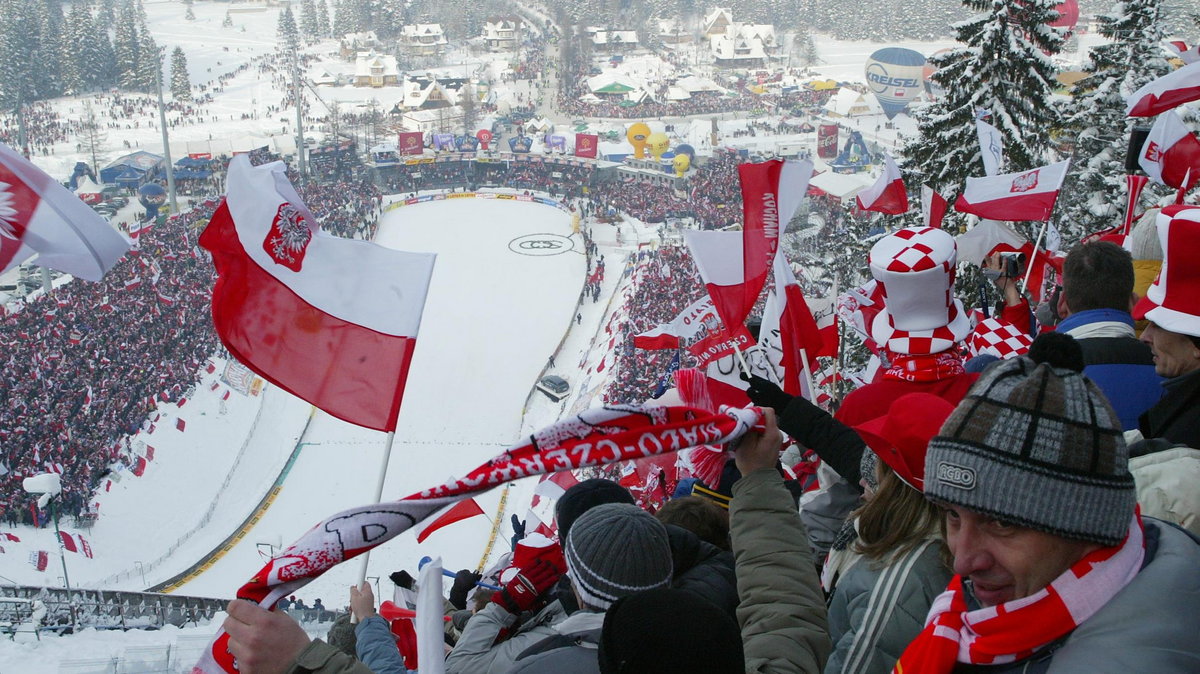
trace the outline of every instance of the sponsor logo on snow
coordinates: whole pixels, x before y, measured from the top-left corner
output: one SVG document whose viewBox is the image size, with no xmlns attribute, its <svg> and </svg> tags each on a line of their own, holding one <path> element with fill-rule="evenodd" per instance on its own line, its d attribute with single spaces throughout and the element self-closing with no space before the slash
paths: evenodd
<svg viewBox="0 0 1200 674">
<path fill-rule="evenodd" d="M 1020 193 L 1029 191 L 1035 189 L 1038 184 L 1038 176 L 1040 168 L 1018 176 L 1013 180 L 1010 191 L 1014 193 Z"/>
<path fill-rule="evenodd" d="M 545 256 L 561 254 L 572 250 L 574 245 L 571 239 L 560 235 L 547 233 L 525 235 L 514 239 L 509 244 L 509 249 L 518 254 L 534 256 Z"/>
</svg>

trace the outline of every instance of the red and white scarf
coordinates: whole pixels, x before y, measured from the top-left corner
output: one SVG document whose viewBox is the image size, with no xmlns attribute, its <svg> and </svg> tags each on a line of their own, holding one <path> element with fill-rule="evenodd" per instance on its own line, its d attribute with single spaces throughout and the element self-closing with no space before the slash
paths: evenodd
<svg viewBox="0 0 1200 674">
<path fill-rule="evenodd" d="M 893 670 L 893 674 L 943 674 L 951 672 L 957 663 L 988 665 L 1011 663 L 1031 656 L 1039 649 L 1068 634 L 1093 615 L 1137 575 L 1144 557 L 1144 534 L 1139 514 L 1135 514 L 1126 538 L 1122 544 L 1093 551 L 1037 593 L 996 606 L 975 610 L 968 610 L 961 576 L 954 576 L 946 591 L 934 600 L 924 629 L 906 649 Z"/>
<path fill-rule="evenodd" d="M 965 373 L 963 362 L 956 350 L 952 349 L 935 354 L 925 355 L 910 355 L 887 352 L 892 365 L 882 373 L 884 379 L 913 382 L 928 382 L 939 381 Z"/>
<path fill-rule="evenodd" d="M 648 407 L 628 405 L 611 405 L 584 411 L 537 432 L 460 478 L 396 501 L 352 508 L 325 519 L 271 561 L 238 590 L 237 597 L 272 608 L 281 597 L 292 594 L 332 567 L 384 543 L 424 521 L 441 510 L 475 494 L 524 477 L 636 459 L 703 445 L 719 445 L 734 440 L 762 422 L 759 408 L 729 409 L 717 413 L 690 407 Z M 194 669 L 192 674 L 232 674 L 238 671 L 227 649 L 229 635 L 221 629 Z"/>
</svg>

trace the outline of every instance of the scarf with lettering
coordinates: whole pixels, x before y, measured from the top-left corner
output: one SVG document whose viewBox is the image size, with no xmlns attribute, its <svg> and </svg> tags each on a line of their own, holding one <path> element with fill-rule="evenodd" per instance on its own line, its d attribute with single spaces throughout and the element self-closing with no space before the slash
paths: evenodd
<svg viewBox="0 0 1200 674">
<path fill-rule="evenodd" d="M 660 407 L 627 405 L 609 405 L 580 413 L 542 429 L 462 477 L 393 502 L 372 504 L 346 510 L 324 520 L 269 562 L 236 592 L 238 598 L 257 602 L 265 608 L 274 607 L 279 598 L 293 594 L 327 570 L 388 541 L 465 498 L 524 477 L 607 464 L 662 454 L 702 445 L 719 445 L 738 438 L 762 422 L 759 408 L 731 409 L 714 412 L 683 406 Z M 193 674 L 233 674 L 238 671 L 227 649 L 229 635 L 221 629 L 193 670 Z"/>
<path fill-rule="evenodd" d="M 935 354 L 925 355 L 910 355 L 887 352 L 892 365 L 882 373 L 884 379 L 913 382 L 928 382 L 939 381 L 965 373 L 965 369 L 961 358 L 954 349 Z"/>
<path fill-rule="evenodd" d="M 1046 587 L 1032 595 L 992 607 L 968 610 L 962 576 L 953 577 L 946 591 L 934 600 L 924 629 L 905 650 L 893 670 L 893 674 L 948 674 L 959 663 L 987 665 L 1007 664 L 1028 658 L 1041 648 L 1068 634 L 1093 615 L 1137 575 L 1144 557 L 1144 534 L 1139 514 L 1135 513 L 1127 537 L 1120 545 L 1098 549 L 1085 556 Z"/>
</svg>

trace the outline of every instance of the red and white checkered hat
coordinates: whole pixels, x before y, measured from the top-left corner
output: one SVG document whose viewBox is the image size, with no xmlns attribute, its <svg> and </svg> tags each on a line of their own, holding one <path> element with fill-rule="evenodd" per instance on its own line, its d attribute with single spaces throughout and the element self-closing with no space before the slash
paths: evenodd
<svg viewBox="0 0 1200 674">
<path fill-rule="evenodd" d="M 985 318 L 978 323 L 973 332 L 966 341 L 966 345 L 972 357 L 982 354 L 990 354 L 1003 360 L 1027 353 L 1032 343 L 1032 338 L 1027 334 L 1011 324 L 995 318 Z"/>
<path fill-rule="evenodd" d="M 872 274 L 884 290 L 885 308 L 872 320 L 871 335 L 878 344 L 895 353 L 917 355 L 940 353 L 966 338 L 971 332 L 971 321 L 961 302 L 952 296 L 957 251 L 954 238 L 940 228 L 925 227 L 902 229 L 882 239 L 873 246 L 869 256 L 869 263 Z"/>
<path fill-rule="evenodd" d="M 1160 212 L 1157 219 L 1157 230 L 1163 253 L 1163 263 L 1155 282 L 1148 287 L 1146 296 L 1139 301 L 1133 313 L 1136 320 L 1147 319 L 1168 331 L 1191 336 L 1200 336 L 1200 206 L 1168 206 Z"/>
</svg>

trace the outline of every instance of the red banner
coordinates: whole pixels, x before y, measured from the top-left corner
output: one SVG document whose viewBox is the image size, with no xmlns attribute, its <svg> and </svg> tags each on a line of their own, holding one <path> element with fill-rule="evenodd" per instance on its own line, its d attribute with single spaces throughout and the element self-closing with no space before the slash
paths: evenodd
<svg viewBox="0 0 1200 674">
<path fill-rule="evenodd" d="M 835 124 L 823 124 L 818 127 L 817 144 L 817 151 L 818 157 L 825 158 L 835 158 L 838 153 L 838 143 L 839 127 Z"/>
<path fill-rule="evenodd" d="M 592 134 L 577 133 L 575 143 L 575 156 L 596 159 L 598 150 L 598 135 Z"/>
<path fill-rule="evenodd" d="M 424 151 L 424 135 L 420 132 L 400 132 L 398 140 L 398 153 L 401 155 L 422 155 Z"/>
</svg>

